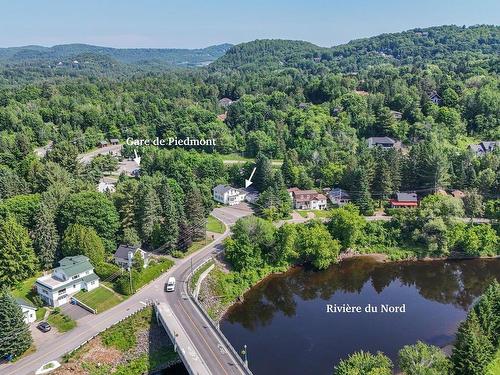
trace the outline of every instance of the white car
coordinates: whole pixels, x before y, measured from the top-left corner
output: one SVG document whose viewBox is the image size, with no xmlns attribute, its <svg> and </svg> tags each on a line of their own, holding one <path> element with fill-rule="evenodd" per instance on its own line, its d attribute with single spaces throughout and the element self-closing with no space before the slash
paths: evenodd
<svg viewBox="0 0 500 375">
<path fill-rule="evenodd" d="M 175 288 L 176 281 L 174 277 L 169 277 L 169 278 L 166 285 L 166 291 L 168 292 L 172 292 L 176 289 Z"/>
</svg>

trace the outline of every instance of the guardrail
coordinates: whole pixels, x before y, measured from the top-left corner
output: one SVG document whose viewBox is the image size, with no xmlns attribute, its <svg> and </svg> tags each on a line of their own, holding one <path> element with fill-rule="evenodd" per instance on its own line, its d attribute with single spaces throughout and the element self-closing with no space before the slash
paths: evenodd
<svg viewBox="0 0 500 375">
<path fill-rule="evenodd" d="M 80 306 L 86 310 L 92 313 L 93 314 L 97 314 L 97 310 L 92 308 L 79 300 L 75 297 L 71 297 L 71 302 L 74 302 L 75 304 Z"/>
<path fill-rule="evenodd" d="M 187 279 L 184 284 L 184 288 L 185 288 L 190 299 L 196 307 L 205 318 L 208 322 L 211 327 L 216 333 L 217 335 L 229 350 L 238 363 L 241 368 L 245 374 L 249 375 L 253 375 L 253 374 L 241 357 L 236 351 L 232 345 L 229 341 L 225 336 L 218 326 L 212 319 L 201 305 L 197 299 L 193 295 L 189 286 L 191 278 L 196 271 L 209 261 L 213 259 L 210 257 L 205 260 L 189 273 Z"/>
</svg>

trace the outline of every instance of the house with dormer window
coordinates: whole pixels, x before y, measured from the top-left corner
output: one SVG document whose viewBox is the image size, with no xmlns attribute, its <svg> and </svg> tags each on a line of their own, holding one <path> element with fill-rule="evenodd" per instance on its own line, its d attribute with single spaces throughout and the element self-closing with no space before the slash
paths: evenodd
<svg viewBox="0 0 500 375">
<path fill-rule="evenodd" d="M 87 257 L 82 255 L 63 258 L 59 263 L 59 267 L 55 268 L 51 274 L 43 276 L 37 279 L 36 284 L 37 292 L 47 305 L 55 307 L 63 305 L 70 301 L 71 296 L 82 290 L 91 291 L 99 286 L 99 278 L 94 272 L 94 268 Z"/>
</svg>

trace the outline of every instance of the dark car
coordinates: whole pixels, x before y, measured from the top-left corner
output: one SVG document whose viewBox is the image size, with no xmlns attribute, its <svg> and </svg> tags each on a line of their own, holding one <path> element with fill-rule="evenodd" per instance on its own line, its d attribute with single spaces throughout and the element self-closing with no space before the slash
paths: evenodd
<svg viewBox="0 0 500 375">
<path fill-rule="evenodd" d="M 51 329 L 51 327 L 49 323 L 47 322 L 42 322 L 37 325 L 37 327 L 38 329 L 43 332 L 49 332 Z"/>
</svg>

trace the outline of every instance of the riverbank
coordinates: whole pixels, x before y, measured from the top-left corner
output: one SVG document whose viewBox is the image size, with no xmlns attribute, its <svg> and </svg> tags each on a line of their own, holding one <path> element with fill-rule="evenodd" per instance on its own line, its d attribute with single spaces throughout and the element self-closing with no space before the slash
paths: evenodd
<svg viewBox="0 0 500 375">
<path fill-rule="evenodd" d="M 201 285 L 199 295 L 199 300 L 201 304 L 213 321 L 220 322 L 230 311 L 232 307 L 242 303 L 248 291 L 276 275 L 285 274 L 301 267 L 300 265 L 295 265 L 285 269 L 276 269 L 270 268 L 265 270 L 261 270 L 260 277 L 254 280 L 252 284 L 240 290 L 241 293 L 233 299 L 229 298 L 227 292 L 229 290 L 234 293 L 234 288 L 227 286 L 227 279 L 232 280 L 235 278 L 226 277 L 232 273 L 227 263 L 220 259 L 216 259 L 214 268 L 205 279 Z M 418 261 L 430 262 L 435 261 L 458 260 L 491 259 L 500 259 L 500 256 L 495 256 L 473 257 L 456 254 L 452 254 L 446 257 L 441 256 L 437 257 L 428 256 L 420 257 L 421 254 L 409 249 L 401 249 L 401 252 L 389 254 L 385 253 L 368 253 L 352 251 L 348 251 L 344 252 L 339 255 L 339 263 L 354 258 L 365 258 L 375 263 L 417 262 Z M 402 251 L 406 256 L 400 257 Z"/>
<path fill-rule="evenodd" d="M 180 359 L 175 351 L 171 342 L 165 331 L 157 324 L 152 307 L 148 307 L 106 330 L 75 351 L 65 356 L 64 362 L 60 368 L 53 372 L 54 375 L 102 375 L 112 373 L 116 375 L 139 375 L 167 368 L 180 362 Z"/>
</svg>

